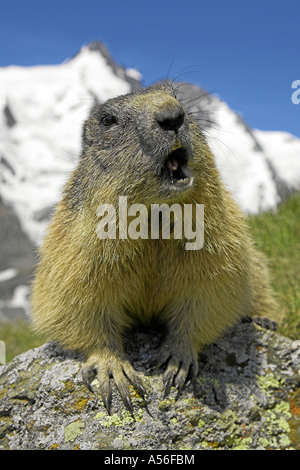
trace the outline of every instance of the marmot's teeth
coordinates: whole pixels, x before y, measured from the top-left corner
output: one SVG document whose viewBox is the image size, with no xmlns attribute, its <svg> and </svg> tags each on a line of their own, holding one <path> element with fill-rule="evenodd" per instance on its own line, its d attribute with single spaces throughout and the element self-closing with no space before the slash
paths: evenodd
<svg viewBox="0 0 300 470">
<path fill-rule="evenodd" d="M 177 170 L 179 165 L 178 164 L 177 160 L 173 159 L 172 159 L 170 160 L 169 160 L 167 165 L 169 170 L 171 171 L 175 171 Z"/>
<path fill-rule="evenodd" d="M 180 184 L 184 184 L 188 183 L 189 179 L 187 176 L 186 178 L 178 180 L 177 183 Z"/>
</svg>

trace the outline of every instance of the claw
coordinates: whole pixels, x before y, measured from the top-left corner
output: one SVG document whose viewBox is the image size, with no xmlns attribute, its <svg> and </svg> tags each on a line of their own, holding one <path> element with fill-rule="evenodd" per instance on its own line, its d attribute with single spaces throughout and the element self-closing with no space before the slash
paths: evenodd
<svg viewBox="0 0 300 470">
<path fill-rule="evenodd" d="M 277 329 L 278 325 L 276 322 L 269 319 L 265 317 L 251 317 L 247 316 L 242 318 L 242 322 L 245 323 L 254 323 L 262 327 L 263 328 L 268 329 L 274 331 Z"/>
<path fill-rule="evenodd" d="M 274 331 L 276 330 L 278 326 L 276 322 L 269 319 L 268 318 L 254 317 L 253 320 L 253 322 L 262 327 L 269 330 Z"/>
<path fill-rule="evenodd" d="M 132 415 L 133 410 L 132 401 L 131 403 L 130 393 L 128 388 L 126 384 L 121 382 L 118 383 L 115 378 L 117 387 L 121 396 L 123 402 L 125 406 Z"/>
<path fill-rule="evenodd" d="M 146 370 L 146 374 L 148 375 L 153 373 L 156 369 L 156 366 L 150 364 L 149 368 Z"/>
<path fill-rule="evenodd" d="M 126 397 L 122 397 L 123 399 L 123 401 L 126 407 L 131 414 L 133 414 L 133 408 L 130 396 L 128 395 L 124 396 Z"/>
<path fill-rule="evenodd" d="M 147 399 L 148 395 L 146 389 L 142 386 L 139 392 L 139 393 L 143 399 Z"/>
<path fill-rule="evenodd" d="M 196 377 L 198 372 L 198 361 L 196 360 L 197 361 L 193 361 L 189 368 L 189 370 L 186 379 L 186 387 L 190 384 L 194 377 Z"/>
<path fill-rule="evenodd" d="M 165 387 L 164 394 L 164 398 L 166 398 L 169 394 L 173 383 L 174 377 L 172 373 L 167 373 L 169 374 L 165 375 L 163 382 Z"/>
<path fill-rule="evenodd" d="M 175 386 L 178 391 L 180 391 L 185 387 L 186 383 L 186 377 L 184 376 L 179 377 L 178 379 L 176 378 L 175 382 Z"/>
<path fill-rule="evenodd" d="M 88 389 L 91 393 L 94 393 L 94 391 L 91 385 L 91 383 L 95 377 L 97 372 L 96 373 L 96 369 L 93 367 L 89 367 L 91 368 L 83 369 L 82 372 L 82 378 L 84 383 Z"/>
<path fill-rule="evenodd" d="M 108 413 L 110 413 L 112 398 L 112 390 L 110 377 L 112 377 L 120 394 L 124 404 L 131 414 L 133 413 L 133 406 L 131 400 L 127 379 L 129 381 L 140 396 L 144 399 L 147 394 L 146 389 L 144 388 L 142 380 L 127 359 L 122 357 L 110 357 L 110 360 L 95 354 L 96 355 L 90 357 L 82 372 L 83 381 L 90 392 L 94 393 L 91 384 L 96 374 L 99 382 L 99 390 L 105 407 Z"/>
<path fill-rule="evenodd" d="M 192 379 L 197 375 L 198 366 L 196 362 L 193 361 L 186 369 L 180 369 L 177 376 L 175 380 L 175 384 L 178 391 L 180 392 L 191 383 Z"/>
<path fill-rule="evenodd" d="M 167 368 L 163 378 L 164 388 L 164 397 L 166 397 L 170 392 L 172 386 L 174 385 L 179 393 L 183 390 L 183 389 L 191 380 L 197 373 L 198 367 L 198 362 L 197 357 L 192 351 L 189 355 L 183 350 L 181 355 L 177 350 L 174 354 L 169 349 L 169 360 Z"/>
<path fill-rule="evenodd" d="M 147 373 L 151 373 L 158 369 L 168 362 L 170 360 L 171 354 L 168 348 L 169 347 L 163 346 L 164 347 L 160 348 L 151 361 L 148 368 Z"/>
<path fill-rule="evenodd" d="M 102 383 L 100 387 L 100 391 L 101 397 L 104 403 L 104 405 L 109 415 L 111 410 L 112 394 L 110 383 L 109 379 L 107 383 L 102 382 Z"/>
<path fill-rule="evenodd" d="M 134 388 L 138 394 L 139 395 L 144 399 L 147 397 L 147 393 L 146 390 L 143 385 L 136 383 L 132 383 L 132 384 Z"/>
<path fill-rule="evenodd" d="M 242 323 L 250 323 L 252 322 L 252 318 L 249 316 L 244 316 L 246 317 L 242 317 L 241 322 Z"/>
<path fill-rule="evenodd" d="M 144 399 L 147 395 L 146 389 L 145 389 L 141 380 L 139 377 L 135 376 L 134 379 L 130 378 L 129 379 L 129 380 L 134 388 L 140 396 Z"/>
<path fill-rule="evenodd" d="M 111 408 L 111 396 L 102 396 L 102 399 L 104 403 L 104 405 L 108 413 L 109 414 L 110 414 Z"/>
</svg>

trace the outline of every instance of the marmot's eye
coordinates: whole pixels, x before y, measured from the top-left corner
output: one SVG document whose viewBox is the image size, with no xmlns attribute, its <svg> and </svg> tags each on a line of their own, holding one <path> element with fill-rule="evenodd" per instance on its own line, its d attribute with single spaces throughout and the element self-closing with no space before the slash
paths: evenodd
<svg viewBox="0 0 300 470">
<path fill-rule="evenodd" d="M 105 126 L 111 126 L 112 124 L 116 124 L 117 122 L 117 120 L 115 116 L 111 115 L 106 115 L 102 117 L 102 121 Z"/>
</svg>

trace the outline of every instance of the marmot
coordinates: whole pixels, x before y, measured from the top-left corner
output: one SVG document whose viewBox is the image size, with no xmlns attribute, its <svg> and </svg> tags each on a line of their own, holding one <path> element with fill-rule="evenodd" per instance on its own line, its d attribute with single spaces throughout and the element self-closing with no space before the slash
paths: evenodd
<svg viewBox="0 0 300 470">
<path fill-rule="evenodd" d="M 227 328 L 244 318 L 255 315 L 264 316 L 273 312 L 275 304 L 269 284 L 267 268 L 263 256 L 256 249 L 243 214 L 222 182 L 213 157 L 202 131 L 177 98 L 175 87 L 168 83 L 159 83 L 138 91 L 114 98 L 96 106 L 83 126 L 82 153 L 78 164 L 67 183 L 40 251 L 40 261 L 33 285 L 32 304 L 34 327 L 69 349 L 81 351 L 86 359 L 83 372 L 84 379 L 89 387 L 93 373 L 97 373 L 104 405 L 109 409 L 111 400 L 110 376 L 112 375 L 125 404 L 131 408 L 127 378 L 140 394 L 144 393 L 142 380 L 127 358 L 124 347 L 124 335 L 128 329 L 138 323 L 149 325 L 157 318 L 166 328 L 165 339 L 157 354 L 158 364 L 168 363 L 163 381 L 168 391 L 173 384 L 181 388 L 189 377 L 197 374 L 197 355 L 204 346 L 215 341 Z M 97 233 L 100 204 L 109 204 L 118 210 L 119 196 L 126 196 L 128 204 L 143 204 L 150 210 L 151 204 L 204 205 L 204 242 L 201 249 L 186 249 L 186 239 L 172 236 L 175 221 L 170 219 L 171 239 L 144 237 L 121 237 L 117 228 L 115 238 L 101 239 Z"/>
</svg>

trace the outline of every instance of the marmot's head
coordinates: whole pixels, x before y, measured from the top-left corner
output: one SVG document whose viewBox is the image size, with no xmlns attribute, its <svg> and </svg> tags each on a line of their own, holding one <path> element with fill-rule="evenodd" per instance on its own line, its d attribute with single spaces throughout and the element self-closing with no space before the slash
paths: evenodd
<svg viewBox="0 0 300 470">
<path fill-rule="evenodd" d="M 111 183 L 111 190 L 115 189 L 119 195 L 126 195 L 132 199 L 144 204 L 179 198 L 191 192 L 195 183 L 193 171 L 193 160 L 195 152 L 195 142 L 205 145 L 205 140 L 198 127 L 177 98 L 175 90 L 170 84 L 160 83 L 150 87 L 122 96 L 111 99 L 104 103 L 96 106 L 85 124 L 83 132 L 83 157 L 91 162 L 94 169 L 99 168 L 102 182 Z"/>
</svg>

